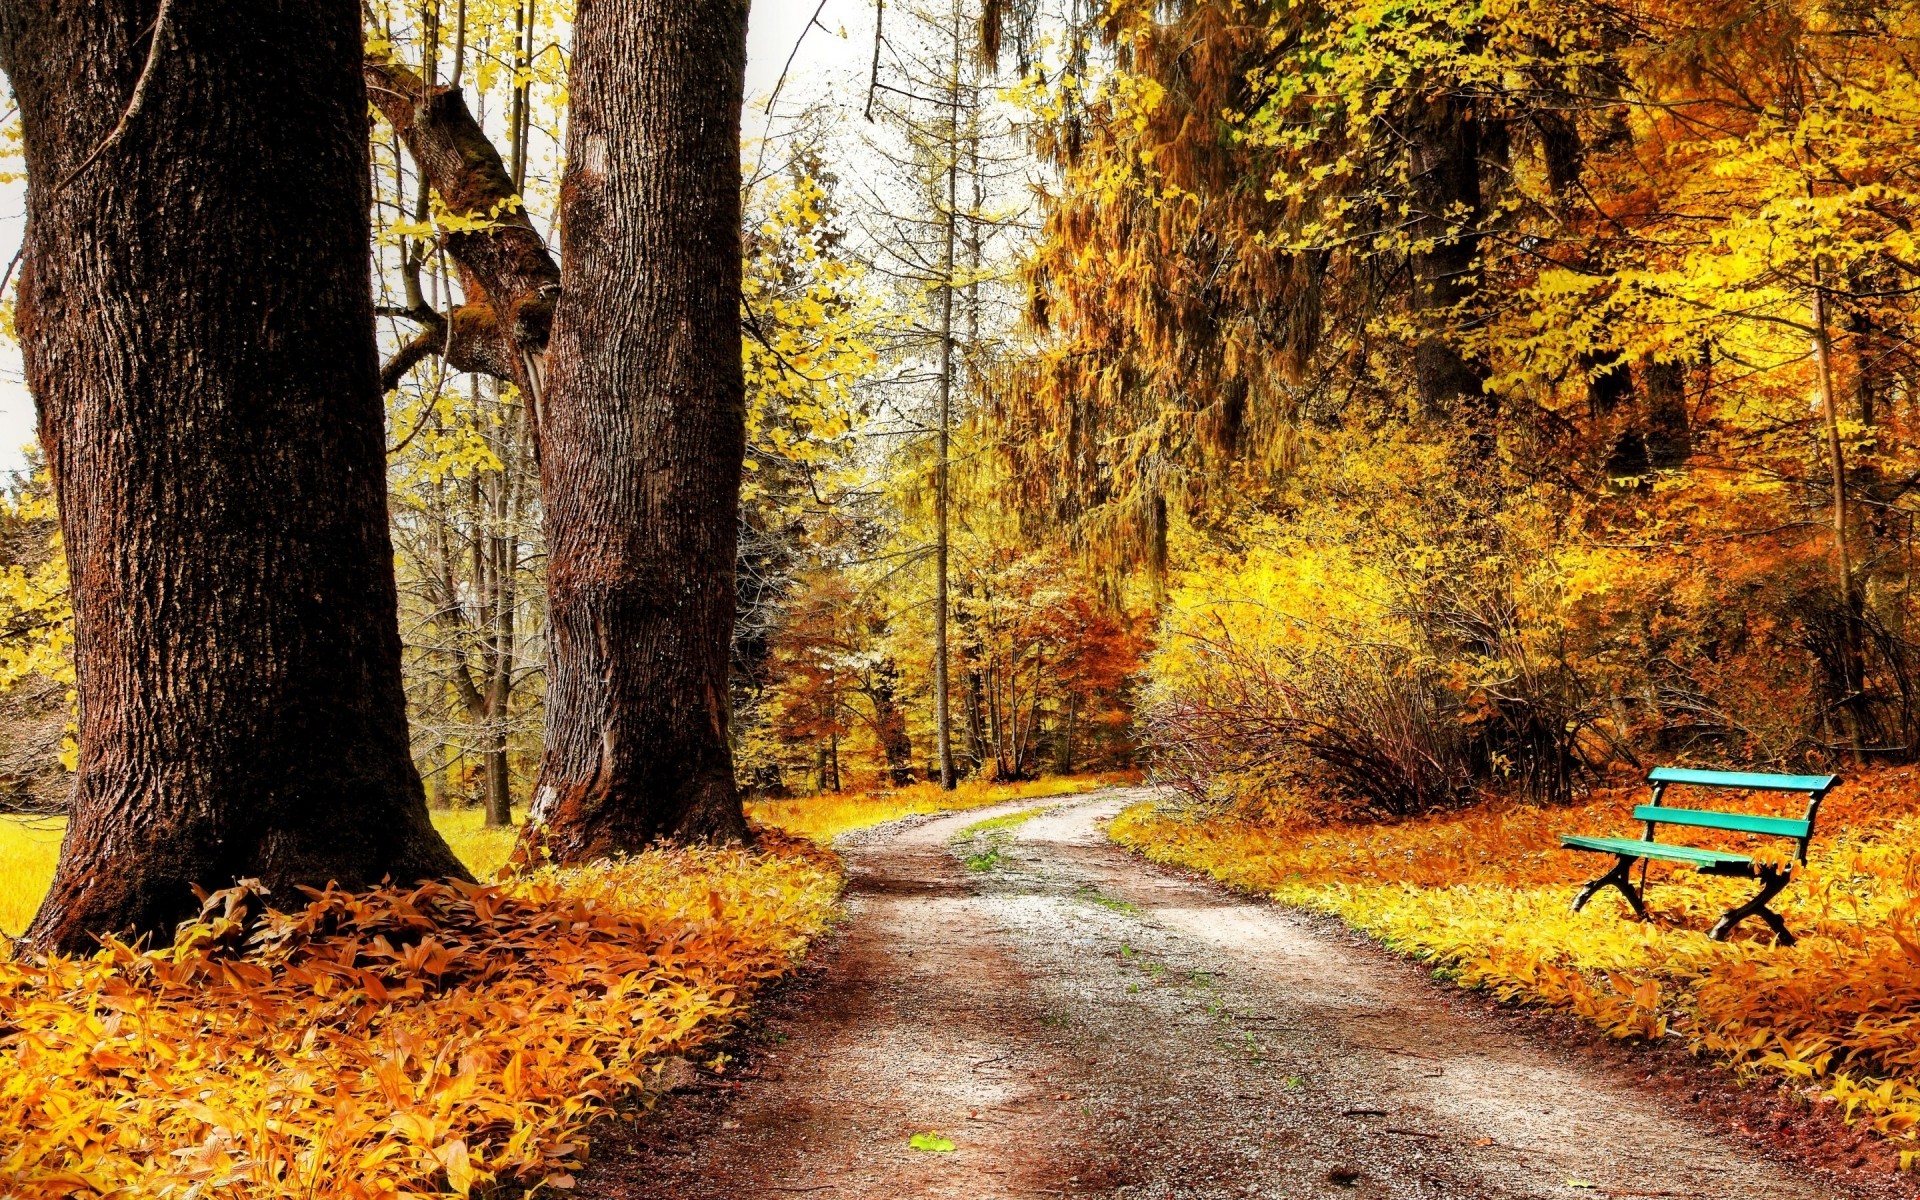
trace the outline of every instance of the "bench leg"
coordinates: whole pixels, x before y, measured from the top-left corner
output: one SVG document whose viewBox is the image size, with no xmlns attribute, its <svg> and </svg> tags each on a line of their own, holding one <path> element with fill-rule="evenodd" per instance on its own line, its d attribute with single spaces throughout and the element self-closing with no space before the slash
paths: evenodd
<svg viewBox="0 0 1920 1200">
<path fill-rule="evenodd" d="M 1763 867 L 1757 872 L 1762 885 L 1760 891 L 1746 903 L 1729 910 L 1720 917 L 1709 933 L 1711 940 L 1725 941 L 1740 922 L 1751 916 L 1759 916 L 1775 934 L 1780 945 L 1791 947 L 1797 940 L 1785 925 L 1781 917 L 1766 906 L 1790 881 L 1792 872 Z"/>
<path fill-rule="evenodd" d="M 1572 911 L 1579 912 L 1598 891 L 1605 887 L 1611 886 L 1619 890 L 1626 899 L 1637 918 L 1645 920 L 1647 916 L 1640 894 L 1630 881 L 1631 870 L 1636 858 L 1620 856 L 1614 868 L 1607 873 L 1586 885 L 1573 902 Z"/>
</svg>

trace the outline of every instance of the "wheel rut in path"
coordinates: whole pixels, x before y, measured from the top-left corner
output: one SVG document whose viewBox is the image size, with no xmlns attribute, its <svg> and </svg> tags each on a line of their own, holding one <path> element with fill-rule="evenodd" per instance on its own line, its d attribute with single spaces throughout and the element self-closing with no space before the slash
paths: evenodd
<svg viewBox="0 0 1920 1200">
<path fill-rule="evenodd" d="M 752 1080 L 727 1102 L 665 1113 L 594 1161 L 580 1194 L 630 1200 L 723 1200 L 801 1195 L 858 1200 L 1064 1196 L 1209 1200 L 1232 1197 L 1765 1197 L 1794 1200 L 1841 1196 L 1831 1185 L 1725 1141 L 1609 1072 L 1503 1029 L 1419 978 L 1325 932 L 1312 919 L 1151 868 L 1106 842 L 1102 823 L 1145 792 L 1113 791 L 1055 802 L 1034 801 L 890 826 L 846 839 L 850 920 L 805 1001 L 772 1022 Z M 1036 808 L 1043 814 L 992 835 L 998 854 L 949 842 L 983 818 Z M 956 1146 L 949 1154 L 909 1149 L 913 1133 L 936 1132 Z"/>
</svg>

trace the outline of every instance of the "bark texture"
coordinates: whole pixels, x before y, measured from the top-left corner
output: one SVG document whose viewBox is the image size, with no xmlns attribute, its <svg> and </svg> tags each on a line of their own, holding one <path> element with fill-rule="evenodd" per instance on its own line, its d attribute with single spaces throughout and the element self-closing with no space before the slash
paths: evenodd
<svg viewBox="0 0 1920 1200">
<path fill-rule="evenodd" d="M 735 604 L 736 520 L 745 431 L 740 341 L 741 261 L 738 136 L 744 77 L 748 0 L 583 0 L 576 15 L 566 173 L 562 190 L 562 286 L 549 347 L 547 403 L 539 442 L 549 545 L 550 666 L 546 747 L 523 851 L 575 862 L 641 848 L 659 838 L 732 840 L 746 836 L 729 743 L 729 651 Z"/>
<path fill-rule="evenodd" d="M 163 931 L 196 908 L 189 884 L 219 887 L 253 876 L 290 901 L 294 886 L 467 875 L 432 827 L 408 749 L 385 494 L 382 410 L 367 269 L 369 172 L 359 10 L 350 0 L 259 0 L 245 5 L 173 4 L 162 23 L 157 0 L 20 0 L 0 7 L 0 54 L 21 110 L 30 188 L 17 322 L 70 556 L 81 717 L 74 813 L 52 889 L 29 932 L 44 947 L 84 949 L 96 932 Z"/>
<path fill-rule="evenodd" d="M 1478 294 L 1479 228 L 1484 218 L 1481 179 L 1482 128 L 1469 101 L 1453 94 L 1415 98 L 1407 123 L 1412 160 L 1411 201 L 1416 216 L 1414 233 L 1421 247 L 1413 261 L 1416 302 L 1425 326 L 1415 348 L 1415 369 L 1421 405 L 1429 417 L 1471 416 L 1492 400 L 1484 394 L 1485 366 L 1463 353 L 1452 334 Z"/>
</svg>

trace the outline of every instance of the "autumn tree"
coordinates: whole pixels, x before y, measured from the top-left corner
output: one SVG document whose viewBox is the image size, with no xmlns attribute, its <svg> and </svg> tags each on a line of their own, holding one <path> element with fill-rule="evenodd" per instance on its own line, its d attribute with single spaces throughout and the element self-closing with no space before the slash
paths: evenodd
<svg viewBox="0 0 1920 1200">
<path fill-rule="evenodd" d="M 956 429 L 965 421 L 989 372 L 1008 311 L 1002 287 L 1012 273 L 1000 252 L 1021 211 L 1020 192 L 1031 164 L 998 97 L 997 47 L 1007 21 L 1023 30 L 1032 20 L 1027 10 L 961 0 L 932 0 L 891 10 L 893 24 L 876 29 L 877 51 L 866 114 L 876 127 L 867 152 L 887 167 L 884 178 L 865 195 L 872 271 L 894 283 L 898 314 L 885 337 L 899 397 L 893 402 L 910 437 L 895 457 L 901 470 L 925 477 L 921 489 L 931 526 L 926 539 L 932 574 L 932 717 L 937 769 L 944 787 L 956 783 L 952 634 L 955 529 L 966 521 L 955 509 Z"/>
<path fill-rule="evenodd" d="M 538 431 L 549 549 L 550 680 L 547 745 L 530 815 L 527 843 L 567 862 L 643 847 L 658 837 L 738 839 L 746 832 L 733 770 L 728 669 L 735 602 L 736 521 L 746 430 L 741 344 L 740 113 L 744 88 L 747 7 L 743 0 L 710 0 L 694 4 L 623 0 L 590 6 L 576 16 L 566 174 L 561 191 L 562 272 Z"/>
<path fill-rule="evenodd" d="M 339 3 L 192 9 L 130 1 L 78 9 L 16 4 L 0 20 L 0 52 L 21 111 L 28 176 L 28 221 L 17 320 L 70 560 L 80 718 L 75 801 L 56 879 L 29 936 L 49 948 L 84 949 L 98 932 L 162 931 L 195 906 L 189 886 L 219 887 L 250 876 L 275 889 L 466 875 L 431 825 L 408 750 L 384 484 L 378 370 L 366 273 L 368 161 L 359 10 Z M 178 214 L 178 219 L 130 220 L 130 214 Z"/>
<path fill-rule="evenodd" d="M 548 555 L 549 660 L 547 736 L 525 850 L 569 861 L 643 847 L 658 836 L 736 838 L 746 833 L 732 774 L 727 666 L 734 600 L 735 518 L 745 430 L 740 348 L 739 111 L 744 84 L 745 6 L 737 1 L 685 7 L 636 2 L 596 5 L 576 14 L 570 67 L 566 169 L 559 222 L 564 235 L 557 262 L 521 202 L 519 184 L 454 83 L 443 83 L 388 54 L 370 56 L 366 69 L 374 100 L 437 196 L 438 244 L 460 269 L 459 303 L 422 318 L 424 344 L 455 367 L 504 377 L 524 396 L 540 466 Z"/>
<path fill-rule="evenodd" d="M 1102 18 L 1091 69 L 1035 78 L 1026 93 L 1059 178 L 1031 272 L 1034 322 L 1049 340 L 994 396 L 994 418 L 1027 520 L 1062 532 L 1093 560 L 1170 579 L 1148 721 L 1173 751 L 1320 771 L 1306 791 L 1415 808 L 1471 794 L 1462 778 L 1564 798 L 1579 778 L 1658 754 L 1794 762 L 1842 754 L 1908 756 L 1919 745 L 1910 600 L 1914 431 L 1896 398 L 1912 396 L 1912 218 L 1915 7 L 1663 3 L 1642 9 L 1421 0 L 1392 10 L 1338 0 L 1292 6 L 1206 0 L 1186 5 L 1116 4 Z"/>
</svg>

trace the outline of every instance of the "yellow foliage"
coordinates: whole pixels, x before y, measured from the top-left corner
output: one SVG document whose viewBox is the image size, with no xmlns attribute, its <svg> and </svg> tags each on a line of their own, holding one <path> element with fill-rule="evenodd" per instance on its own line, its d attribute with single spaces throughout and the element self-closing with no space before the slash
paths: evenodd
<svg viewBox="0 0 1920 1200">
<path fill-rule="evenodd" d="M 20 934 L 31 920 L 52 880 L 66 823 L 63 817 L 0 817 L 0 874 L 0 936 Z M 476 808 L 434 809 L 431 813 L 433 823 L 459 858 L 480 879 L 492 879 L 509 860 L 519 830 L 486 828 L 484 810 Z M 516 822 L 525 814 L 516 810 Z"/>
<path fill-rule="evenodd" d="M 1144 804 L 1128 810 L 1111 826 L 1114 839 L 1156 860 L 1204 870 L 1229 884 L 1268 894 L 1280 902 L 1332 913 L 1397 950 L 1439 964 L 1459 982 L 1506 999 L 1567 1009 L 1618 1037 L 1682 1037 L 1694 1049 L 1747 1071 L 1779 1074 L 1808 1083 L 1879 1132 L 1908 1145 L 1920 1136 L 1920 857 L 1920 778 L 1906 770 L 1874 774 L 1840 787 L 1827 802 L 1810 862 L 1775 906 L 1801 939 L 1793 948 L 1776 947 L 1758 922 L 1748 922 L 1725 944 L 1703 934 L 1714 918 L 1753 891 L 1754 884 L 1653 865 L 1649 924 L 1632 922 L 1617 895 L 1606 891 L 1578 915 L 1570 911 L 1571 896 L 1609 863 L 1559 848 L 1561 833 L 1632 833 L 1629 809 L 1644 793 L 1628 790 L 1565 809 L 1490 803 L 1461 813 L 1386 824 L 1266 824 L 1204 819 Z M 1735 837 L 1714 844 L 1758 851 L 1754 840 Z"/>
<path fill-rule="evenodd" d="M 207 1194 L 239 1197 L 463 1195 L 497 1181 L 565 1189 L 587 1150 L 586 1127 L 594 1117 L 645 1092 L 660 1056 L 693 1053 L 730 1027 L 757 988 L 783 973 L 830 920 L 841 880 L 830 857 L 772 833 L 760 853 L 737 849 L 663 850 L 588 868 L 539 872 L 500 886 L 432 885 L 366 894 L 310 893 L 304 908 L 260 913 L 258 896 L 240 888 L 215 895 L 170 948 L 143 952 L 112 942 L 92 958 L 0 959 L 0 1130 L 0 1185 L 14 1196 Z"/>
</svg>

